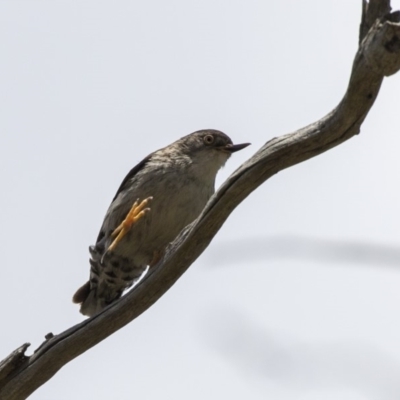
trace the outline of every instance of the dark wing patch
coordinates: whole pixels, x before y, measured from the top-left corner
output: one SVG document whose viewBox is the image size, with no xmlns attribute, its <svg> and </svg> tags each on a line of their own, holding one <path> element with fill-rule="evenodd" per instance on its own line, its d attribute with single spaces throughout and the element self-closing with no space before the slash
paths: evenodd
<svg viewBox="0 0 400 400">
<path fill-rule="evenodd" d="M 126 184 L 145 166 L 150 159 L 153 153 L 146 157 L 139 163 L 134 167 L 131 169 L 122 182 L 115 195 L 112 201 L 114 201 L 117 197 L 124 189 Z"/>
<path fill-rule="evenodd" d="M 126 186 L 129 182 L 140 170 L 144 168 L 144 167 L 150 159 L 153 153 L 151 153 L 151 154 L 144 158 L 144 159 L 131 169 L 122 182 L 117 191 L 111 203 L 115 200 L 120 193 L 124 190 Z M 100 230 L 96 243 L 97 245 L 105 237 L 106 233 L 105 231 Z"/>
</svg>

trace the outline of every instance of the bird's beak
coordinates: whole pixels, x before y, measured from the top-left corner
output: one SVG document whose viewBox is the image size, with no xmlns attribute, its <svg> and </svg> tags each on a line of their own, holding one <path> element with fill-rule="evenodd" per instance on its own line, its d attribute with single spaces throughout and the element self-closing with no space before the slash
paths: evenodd
<svg viewBox="0 0 400 400">
<path fill-rule="evenodd" d="M 231 153 L 238 151 L 242 149 L 243 149 L 251 144 L 252 143 L 243 143 L 241 144 L 229 144 L 223 147 L 223 150 L 225 150 Z"/>
</svg>

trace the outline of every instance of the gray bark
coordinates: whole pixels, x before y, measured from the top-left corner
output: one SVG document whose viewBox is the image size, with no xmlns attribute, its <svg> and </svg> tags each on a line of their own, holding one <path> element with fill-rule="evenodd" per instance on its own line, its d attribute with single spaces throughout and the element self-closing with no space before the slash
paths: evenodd
<svg viewBox="0 0 400 400">
<path fill-rule="evenodd" d="M 47 335 L 44 343 L 29 357 L 24 354 L 29 344 L 23 345 L 12 353 L 0 363 L 0 399 L 5 400 L 17 400 L 24 399 L 47 381 L 66 364 L 139 316 L 157 301 L 180 277 L 206 248 L 230 214 L 248 195 L 269 178 L 278 172 L 322 153 L 358 134 L 361 126 L 377 96 L 384 77 L 396 73 L 400 68 L 400 12 L 390 13 L 390 0 L 372 0 L 368 3 L 364 0 L 360 33 L 360 45 L 354 60 L 350 79 L 346 93 L 337 107 L 322 119 L 295 132 L 270 140 L 251 158 L 232 174 L 210 200 L 200 216 L 180 234 L 167 250 L 165 256 L 151 271 L 136 288 L 99 314 L 55 336 Z"/>
</svg>

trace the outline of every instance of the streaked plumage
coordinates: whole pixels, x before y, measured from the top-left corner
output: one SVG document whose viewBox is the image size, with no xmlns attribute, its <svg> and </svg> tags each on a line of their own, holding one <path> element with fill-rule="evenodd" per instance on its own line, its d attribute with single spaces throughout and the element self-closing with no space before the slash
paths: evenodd
<svg viewBox="0 0 400 400">
<path fill-rule="evenodd" d="M 109 304 L 120 297 L 124 290 L 133 285 L 143 273 L 149 264 L 161 255 L 167 245 L 178 235 L 181 230 L 198 216 L 211 196 L 214 192 L 215 178 L 218 171 L 225 163 L 232 152 L 239 150 L 248 144 L 232 145 L 231 139 L 222 132 L 214 130 L 201 130 L 193 133 L 182 138 L 170 145 L 151 154 L 132 169 L 123 181 L 114 198 L 107 212 L 95 245 L 90 247 L 90 280 L 75 293 L 73 301 L 81 304 L 81 313 L 90 316 L 96 314 Z M 151 210 L 131 228 L 111 252 L 107 250 L 113 241 L 112 233 L 125 218 L 136 199 L 142 200 L 150 196 L 154 197 L 150 205 Z"/>
</svg>

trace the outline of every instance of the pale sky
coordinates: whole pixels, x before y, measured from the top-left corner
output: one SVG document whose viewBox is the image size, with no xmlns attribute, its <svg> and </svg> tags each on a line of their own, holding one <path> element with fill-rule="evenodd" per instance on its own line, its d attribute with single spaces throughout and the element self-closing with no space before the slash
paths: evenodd
<svg viewBox="0 0 400 400">
<path fill-rule="evenodd" d="M 84 319 L 70 300 L 75 290 L 89 278 L 88 246 L 94 243 L 107 208 L 125 174 L 147 154 L 197 129 L 210 128 L 222 130 L 236 142 L 252 142 L 252 146 L 234 155 L 219 175 L 218 184 L 269 139 L 296 130 L 320 118 L 337 105 L 345 91 L 358 41 L 361 1 L 347 0 L 263 1 L 259 0 L 85 1 L 1 1 L 0 6 L 0 177 L 3 189 L 0 198 L 1 246 L 0 301 L 3 317 L 0 346 L 0 360 L 26 341 L 32 343 L 29 353 L 39 346 L 48 332 L 58 333 Z M 398 400 L 400 391 L 400 230 L 399 147 L 400 73 L 385 80 L 379 95 L 358 136 L 327 153 L 278 174 L 257 190 L 233 213 L 204 254 L 163 298 L 141 317 L 72 362 L 29 398 L 33 400 L 227 399 L 276 400 Z M 399 10 L 400 0 L 391 2 Z"/>
</svg>

